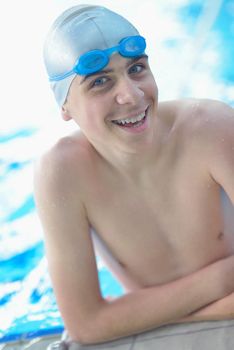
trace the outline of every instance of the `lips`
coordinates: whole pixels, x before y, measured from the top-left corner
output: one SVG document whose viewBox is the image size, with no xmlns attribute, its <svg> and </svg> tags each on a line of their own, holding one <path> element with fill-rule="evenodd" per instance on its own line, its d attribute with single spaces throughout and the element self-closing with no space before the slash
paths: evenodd
<svg viewBox="0 0 234 350">
<path fill-rule="evenodd" d="M 148 124 L 148 120 L 147 115 L 148 117 L 148 111 L 149 107 L 146 107 L 148 108 L 144 111 L 130 118 L 120 119 L 116 120 L 112 120 L 112 123 L 119 127 L 120 128 L 126 131 L 128 131 L 132 133 L 138 133 L 143 131 L 147 128 Z"/>
<path fill-rule="evenodd" d="M 123 127 L 134 127 L 140 125 L 145 118 L 146 117 L 146 113 L 148 108 L 142 112 L 137 113 L 131 117 L 125 118 L 120 119 L 112 120 L 112 124 L 113 123 L 116 125 Z"/>
<path fill-rule="evenodd" d="M 131 126 L 141 121 L 145 116 L 145 112 L 144 112 L 140 114 L 135 116 L 136 117 L 122 119 L 120 120 L 113 120 L 112 122 L 115 124 L 123 126 Z"/>
</svg>

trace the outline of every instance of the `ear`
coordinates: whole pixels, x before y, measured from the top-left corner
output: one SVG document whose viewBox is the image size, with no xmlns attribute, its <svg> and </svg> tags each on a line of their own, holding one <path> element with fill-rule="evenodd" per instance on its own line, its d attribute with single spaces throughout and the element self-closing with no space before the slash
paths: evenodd
<svg viewBox="0 0 234 350">
<path fill-rule="evenodd" d="M 62 107 L 62 112 L 61 112 L 63 120 L 66 121 L 68 121 L 72 119 L 72 116 L 71 118 L 70 114 L 64 105 Z"/>
</svg>

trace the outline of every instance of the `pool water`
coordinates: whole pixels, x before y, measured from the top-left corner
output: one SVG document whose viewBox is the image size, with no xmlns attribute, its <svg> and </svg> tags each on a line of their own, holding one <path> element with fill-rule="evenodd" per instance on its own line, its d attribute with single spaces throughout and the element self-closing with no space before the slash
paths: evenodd
<svg viewBox="0 0 234 350">
<path fill-rule="evenodd" d="M 63 323 L 56 303 L 47 269 L 47 263 L 45 259 L 42 229 L 35 210 L 35 205 L 32 190 L 32 184 L 33 162 L 36 157 L 35 146 L 40 130 L 30 126 L 23 129 L 11 130 L 0 135 L 0 219 L 1 223 L 0 238 L 0 342 L 16 339 L 27 338 L 32 338 L 39 335 L 56 333 L 63 331 Z M 234 106 L 234 71 L 233 67 L 234 47 L 233 41 L 234 35 L 234 1 L 220 1 L 218 11 L 209 28 L 210 38 L 218 38 L 212 48 L 214 53 L 218 51 L 219 60 L 216 60 L 212 74 L 218 90 L 220 100 Z M 191 1 L 186 5 L 181 5 L 177 10 L 177 19 L 182 23 L 187 35 L 193 35 L 194 27 L 201 16 L 207 2 L 197 1 Z M 97 260 L 101 289 L 104 296 L 118 296 L 123 293 L 123 289 L 97 257 Z M 162 45 L 173 55 L 178 55 L 178 48 L 180 44 L 172 35 L 171 39 L 166 39 Z M 197 67 L 201 88 L 207 78 L 198 62 Z M 182 90 L 185 96 L 197 91 L 193 90 L 196 80 L 194 84 Z M 209 64 L 204 60 L 204 68 Z"/>
</svg>

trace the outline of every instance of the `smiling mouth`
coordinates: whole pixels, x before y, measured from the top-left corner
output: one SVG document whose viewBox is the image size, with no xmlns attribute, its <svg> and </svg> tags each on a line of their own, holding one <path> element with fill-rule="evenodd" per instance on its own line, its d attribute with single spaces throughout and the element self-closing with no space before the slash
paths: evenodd
<svg viewBox="0 0 234 350">
<path fill-rule="evenodd" d="M 135 128 L 140 126 L 144 124 L 146 117 L 148 109 L 148 107 L 145 111 L 140 114 L 136 116 L 135 117 L 118 120 L 112 120 L 112 124 L 113 122 L 114 124 L 124 128 Z"/>
</svg>

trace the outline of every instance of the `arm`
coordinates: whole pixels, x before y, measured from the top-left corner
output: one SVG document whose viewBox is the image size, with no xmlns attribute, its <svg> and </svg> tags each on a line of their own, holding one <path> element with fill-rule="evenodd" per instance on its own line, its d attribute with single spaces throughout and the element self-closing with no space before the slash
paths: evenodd
<svg viewBox="0 0 234 350">
<path fill-rule="evenodd" d="M 170 323 L 177 319 L 185 316 L 216 300 L 220 299 L 234 290 L 234 280 L 229 277 L 234 268 L 234 258 L 224 259 L 188 276 L 165 285 L 142 289 L 108 302 L 102 298 L 98 282 L 97 268 L 91 239 L 89 233 L 89 227 L 84 202 L 84 197 L 79 169 L 74 169 L 77 159 L 72 160 L 66 164 L 57 154 L 46 156 L 35 170 L 35 197 L 38 210 L 45 234 L 45 241 L 49 270 L 59 308 L 67 330 L 72 339 L 84 343 L 93 343 L 107 341 L 141 332 L 165 324 Z"/>
<path fill-rule="evenodd" d="M 198 139 L 203 146 L 206 163 L 208 166 L 208 171 L 212 179 L 222 187 L 234 205 L 234 109 L 222 102 L 214 101 L 207 104 L 204 114 L 203 119 L 207 117 L 210 122 L 206 125 L 202 124 L 203 128 L 200 132 L 203 136 L 202 140 Z"/>
<path fill-rule="evenodd" d="M 176 322 L 178 323 L 191 322 L 198 321 L 219 320 L 230 319 L 234 319 L 234 293 L 232 293 L 227 296 L 206 306 L 201 308 L 200 310 L 194 312 L 188 316 L 181 319 Z"/>
<path fill-rule="evenodd" d="M 219 101 L 215 101 L 207 100 L 204 110 L 203 120 L 209 119 L 210 123 L 202 123 L 203 130 L 199 129 L 200 133 L 204 136 L 202 140 L 199 139 L 200 143 L 203 144 L 204 154 L 206 151 L 206 163 L 209 167 L 208 171 L 213 180 L 223 188 L 231 200 L 234 206 L 234 110 L 229 106 Z M 234 318 L 234 293 L 233 293 L 196 311 L 187 317 L 181 319 L 177 322 L 187 322 L 207 320 L 214 320 Z M 234 236 L 233 239 L 229 244 L 230 247 L 234 247 Z"/>
</svg>

